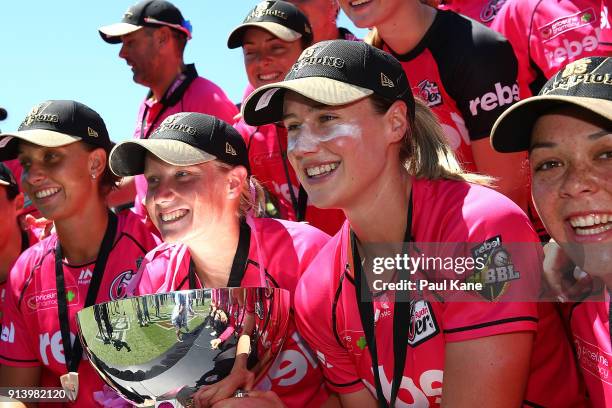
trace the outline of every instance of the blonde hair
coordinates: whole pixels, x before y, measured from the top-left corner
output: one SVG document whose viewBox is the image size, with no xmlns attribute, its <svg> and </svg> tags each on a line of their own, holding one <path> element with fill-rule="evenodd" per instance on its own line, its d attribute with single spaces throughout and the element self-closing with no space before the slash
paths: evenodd
<svg viewBox="0 0 612 408">
<path fill-rule="evenodd" d="M 415 98 L 415 116 L 414 121 L 409 120 L 410 126 L 405 135 L 400 151 L 399 158 L 408 172 L 418 178 L 431 179 L 446 179 L 464 181 L 489 186 L 493 185 L 493 178 L 486 176 L 466 171 L 462 168 L 447 141 L 438 119 L 427 105 L 421 99 Z M 394 102 L 374 94 L 370 98 L 375 110 L 380 114 L 384 114 Z"/>
<path fill-rule="evenodd" d="M 263 217 L 265 214 L 266 205 L 265 192 L 263 187 L 257 179 L 253 176 L 247 176 L 243 185 L 242 191 L 241 191 L 237 215 L 241 219 L 245 218 L 250 211 L 253 217 Z M 217 160 L 215 162 L 219 168 L 227 172 L 236 167 Z"/>
</svg>

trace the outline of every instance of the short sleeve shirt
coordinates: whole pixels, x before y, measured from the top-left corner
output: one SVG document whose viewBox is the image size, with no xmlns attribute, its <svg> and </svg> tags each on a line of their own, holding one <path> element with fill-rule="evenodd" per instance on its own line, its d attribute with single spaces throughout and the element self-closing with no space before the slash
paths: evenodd
<svg viewBox="0 0 612 408">
<path fill-rule="evenodd" d="M 59 322 L 55 267 L 55 250 L 58 237 L 53 235 L 26 250 L 19 258 L 11 271 L 7 287 L 2 334 L 0 342 L 0 363 L 18 367 L 43 366 L 43 378 L 56 381 L 55 386 L 59 386 L 59 377 L 67 372 Z M 140 261 L 150 249 L 155 247 L 159 242 L 139 217 L 128 211 L 124 211 L 118 217 L 117 233 L 114 245 L 109 255 L 96 302 L 97 303 L 125 297 L 128 283 L 135 275 Z M 64 263 L 65 288 L 72 341 L 77 337 L 76 313 L 83 308 L 95 265 L 95 262 L 83 265 L 71 265 Z M 79 394 L 74 406 L 96 406 L 93 397 L 94 392 L 102 390 L 104 382 L 87 361 L 82 361 L 79 367 Z"/>
<path fill-rule="evenodd" d="M 353 273 L 347 267 L 350 263 L 349 253 L 350 227 L 348 220 L 339 233 L 330 240 L 304 274 L 296 292 L 296 307 L 298 328 L 314 350 L 321 363 L 327 384 L 333 390 L 340 393 L 352 393 L 366 387 L 376 396 L 372 362 L 357 306 Z M 532 243 L 521 257 L 506 257 L 504 268 L 522 272 L 521 278 L 531 282 L 536 278 L 528 272 L 540 270 L 541 252 L 536 237 L 525 214 L 508 199 L 488 188 L 457 181 L 439 181 L 415 180 L 412 187 L 413 207 L 412 235 L 415 243 L 468 243 L 469 253 L 482 252 L 494 247 L 503 248 L 512 243 Z M 408 334 L 407 355 L 397 403 L 419 407 L 440 406 L 443 385 L 445 344 L 501 334 L 525 331 L 534 333 L 538 328 L 538 309 L 535 303 L 502 301 L 506 295 L 520 287 L 510 280 L 503 281 L 500 276 L 498 282 L 508 286 L 497 302 L 486 302 L 484 296 L 480 302 L 432 302 L 420 299 L 411 304 L 411 330 Z M 393 318 L 395 305 L 392 292 L 385 292 L 373 300 L 375 329 L 380 379 L 384 395 L 389 399 L 395 361 L 393 351 Z M 557 363 L 546 360 L 539 365 L 541 383 L 529 384 L 526 400 L 546 406 L 554 399 L 546 399 L 545 390 L 551 390 L 550 382 L 558 380 L 562 374 L 554 372 Z M 581 399 L 576 395 L 578 386 L 567 383 L 567 390 L 555 387 L 555 401 L 561 393 L 566 398 Z M 543 339 L 556 341 L 563 334 L 558 316 L 555 325 L 559 331 Z M 571 351 L 566 343 L 563 355 L 557 357 L 571 361 Z M 575 371 L 569 371 L 570 378 L 577 382 Z"/>
</svg>

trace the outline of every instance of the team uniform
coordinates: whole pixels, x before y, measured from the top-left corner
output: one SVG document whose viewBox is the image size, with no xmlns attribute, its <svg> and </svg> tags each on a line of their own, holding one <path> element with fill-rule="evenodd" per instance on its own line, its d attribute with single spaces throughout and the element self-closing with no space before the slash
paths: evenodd
<svg viewBox="0 0 612 408">
<path fill-rule="evenodd" d="M 489 26 L 493 21 L 506 0 L 443 0 L 439 6 L 440 9 L 453 11 L 471 18 L 482 24 Z"/>
<path fill-rule="evenodd" d="M 41 386 L 60 386 L 59 377 L 67 372 L 59 320 L 55 265 L 55 250 L 58 238 L 56 234 L 52 235 L 26 250 L 18 259 L 11 272 L 7 288 L 2 337 L 0 343 L 0 363 L 17 367 L 31 367 L 42 366 Z M 117 231 L 97 296 L 96 303 L 122 298 L 126 296 L 128 283 L 135 276 L 140 261 L 150 249 L 155 247 L 159 242 L 137 215 L 125 210 L 117 216 Z M 66 298 L 70 327 L 70 338 L 77 339 L 76 313 L 83 308 L 95 266 L 95 262 L 83 265 L 63 264 Z M 82 360 L 78 370 L 80 381 L 78 397 L 73 406 L 95 406 L 94 393 L 103 389 L 104 383 L 88 362 Z"/>
<path fill-rule="evenodd" d="M 248 125 L 242 119 L 234 126 L 243 137 L 247 147 L 251 172 L 260 182 L 275 198 L 278 204 L 279 218 L 298 222 L 297 214 L 299 205 L 300 193 L 305 199 L 305 191 L 300 192 L 300 185 L 294 170 L 287 158 L 287 132 L 283 125 L 277 124 L 260 125 L 256 127 Z M 311 205 L 306 205 L 305 214 L 299 221 L 307 221 L 312 225 L 331 235 L 335 234 L 340 228 L 345 219 L 344 213 L 340 210 L 328 209 L 320 209 Z"/>
<path fill-rule="evenodd" d="M 530 96 L 527 86 L 532 94 L 537 94 L 547 80 L 569 63 L 585 57 L 610 54 L 610 49 L 606 52 L 599 44 L 603 32 L 607 31 L 609 36 L 609 27 L 601 19 L 603 13 L 601 9 L 605 1 L 595 0 L 506 0 L 505 4 L 499 12 L 491 27 L 508 38 L 513 47 L 519 62 L 519 80 L 524 96 Z"/>
<path fill-rule="evenodd" d="M 234 117 L 238 112 L 236 107 L 228 98 L 222 89 L 212 82 L 198 75 L 194 65 L 190 63 L 170 86 L 160 101 L 153 100 L 151 91 L 139 108 L 138 118 L 133 138 L 145 140 L 166 117 L 179 112 L 197 112 L 212 115 L 228 123 L 233 123 Z M 146 195 L 147 187 L 146 179 L 141 175 L 136 175 L 135 182 L 137 193 L 133 210 L 144 218 L 147 214 L 146 210 L 143 205 L 143 201 Z"/>
<path fill-rule="evenodd" d="M 412 88 L 413 94 L 420 97 L 436 114 L 443 128 L 448 141 L 466 170 L 476 171 L 471 145 L 472 141 L 489 137 L 492 126 L 497 117 L 509 106 L 519 99 L 519 88 L 517 82 L 517 61 L 510 45 L 503 37 L 482 25 L 450 11 L 438 10 L 436 17 L 419 44 L 406 54 L 397 56 L 386 45 L 384 50 L 391 53 L 401 62 Z"/>
<path fill-rule="evenodd" d="M 292 297 L 299 279 L 306 267 L 330 237 L 313 227 L 292 222 L 265 218 L 251 220 L 249 228 L 251 232 L 248 251 L 244 266 L 231 273 L 227 287 L 260 287 L 265 285 L 288 289 Z M 322 376 L 316 360 L 295 328 L 292 318 L 288 330 L 288 336 L 281 353 L 265 377 L 256 387 L 275 391 L 287 407 L 319 406 L 329 397 L 323 385 Z M 189 288 L 188 278 L 191 258 L 188 248 L 181 244 L 162 244 L 147 255 L 139 273 L 136 294 L 160 293 Z M 196 276 L 195 288 L 203 287 Z M 261 276 L 265 276 L 265 284 Z"/>
<path fill-rule="evenodd" d="M 612 55 L 612 17 L 611 12 L 612 7 L 608 4 L 608 0 L 601 0 L 600 26 L 601 32 L 599 43 L 600 48 L 604 55 Z"/>
<path fill-rule="evenodd" d="M 440 406 L 442 393 L 446 343 L 471 340 L 505 333 L 524 332 L 537 332 L 531 364 L 531 374 L 524 402 L 529 406 L 581 406 L 583 395 L 567 339 L 559 316 L 550 304 L 507 301 L 526 288 L 536 288 L 539 277 L 528 272 L 538 270 L 542 260 L 537 238 L 523 212 L 506 198 L 488 188 L 455 181 L 414 180 L 412 188 L 413 218 L 410 231 L 416 247 L 424 247 L 418 243 L 463 243 L 453 257 L 505 253 L 501 258 L 494 257 L 492 261 L 505 270 L 519 271 L 520 279 L 497 278 L 498 294 L 495 302 L 485 302 L 479 293 L 467 292 L 466 296 L 474 296 L 477 302 L 427 301 L 433 297 L 417 298 L 404 306 L 410 310 L 406 360 L 397 400 L 398 405 L 419 407 Z M 350 226 L 347 221 L 338 234 L 332 238 L 305 272 L 296 291 L 296 312 L 298 327 L 321 361 L 327 385 L 340 394 L 356 392 L 366 387 L 376 396 L 372 361 L 356 298 L 356 284 L 350 246 Z M 389 401 L 395 361 L 393 348 L 394 292 L 387 291 L 373 296 L 374 332 L 378 358 L 378 370 L 383 394 Z M 509 243 L 532 243 L 517 256 L 515 251 L 508 251 Z M 552 384 L 564 384 L 553 389 Z"/>
<path fill-rule="evenodd" d="M 612 350 L 610 332 L 610 295 L 608 291 L 603 301 L 596 302 L 590 301 L 573 304 L 568 309 L 566 316 L 572 335 L 576 357 L 584 379 L 591 404 L 595 408 L 612 406 Z"/>
</svg>

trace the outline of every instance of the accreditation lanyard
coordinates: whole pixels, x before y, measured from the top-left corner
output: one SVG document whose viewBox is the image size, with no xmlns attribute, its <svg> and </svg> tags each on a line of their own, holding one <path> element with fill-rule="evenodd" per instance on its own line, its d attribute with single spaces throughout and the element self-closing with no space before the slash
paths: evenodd
<svg viewBox="0 0 612 408">
<path fill-rule="evenodd" d="M 290 176 L 286 150 L 282 146 L 279 134 L 280 129 L 286 130 L 277 124 L 276 134 L 284 170 L 287 181 L 287 185 L 295 215 L 298 222 L 305 221 L 306 212 L 308 196 L 304 188 L 300 184 L 298 195 L 298 197 L 296 198 Z"/>
<path fill-rule="evenodd" d="M 354 271 L 356 297 L 361 321 L 364 331 L 367 344 L 371 357 L 378 404 L 380 408 L 394 407 L 403 375 L 406 360 L 408 333 L 411 315 L 411 308 L 409 304 L 409 297 L 407 291 L 397 291 L 395 295 L 393 325 L 393 334 L 394 368 L 390 404 L 388 404 L 383 392 L 379 373 L 372 294 L 364 281 L 368 278 L 363 276 L 360 254 L 357 245 L 357 238 L 351 230 L 351 241 Z M 405 251 L 412 240 L 411 228 L 412 222 L 412 194 L 411 192 L 408 207 L 406 228 L 403 247 Z M 407 271 L 401 269 L 398 276 L 400 280 Z M 366 288 L 362 290 L 364 283 Z"/>
<path fill-rule="evenodd" d="M 71 343 L 69 317 L 66 299 L 66 292 L 63 267 L 63 257 L 59 239 L 55 251 L 55 262 L 56 282 L 59 322 L 63 345 L 66 365 L 69 373 L 76 373 L 80 364 L 82 355 L 82 346 L 78 338 L 74 340 L 74 345 Z M 108 258 L 112 248 L 117 228 L 117 216 L 109 211 L 108 218 L 108 222 L 104 237 L 100 247 L 91 280 L 86 297 L 84 308 L 88 307 L 94 304 L 98 293 Z"/>
<path fill-rule="evenodd" d="M 238 244 L 232 265 L 227 287 L 239 287 L 246 271 L 250 246 L 251 234 L 250 226 L 245 222 L 241 220 Z M 197 277 L 193 260 L 193 259 L 190 260 L 188 276 L 189 289 L 197 289 Z M 185 278 L 179 285 L 176 290 L 180 290 L 185 283 Z"/>
<path fill-rule="evenodd" d="M 198 76 L 194 64 L 189 64 L 183 72 L 178 75 L 159 102 L 162 106 L 158 113 L 153 119 L 149 128 L 147 128 L 147 118 L 150 107 L 145 102 L 145 108 L 141 120 L 140 139 L 145 139 L 149 137 L 156 123 L 163 114 L 168 108 L 177 104 L 181 100 L 187 89 Z M 147 99 L 151 98 L 153 96 L 152 92 L 148 92 Z"/>
</svg>

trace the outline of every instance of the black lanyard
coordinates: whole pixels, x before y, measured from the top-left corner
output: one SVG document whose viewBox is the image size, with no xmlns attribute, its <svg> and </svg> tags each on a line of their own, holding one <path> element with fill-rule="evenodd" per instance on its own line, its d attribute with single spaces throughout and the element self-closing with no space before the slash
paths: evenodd
<svg viewBox="0 0 612 408">
<path fill-rule="evenodd" d="M 408 291 L 396 291 L 395 296 L 393 326 L 393 334 L 394 368 L 390 404 L 388 404 L 383 392 L 379 372 L 372 295 L 367 285 L 367 278 L 363 276 L 361 262 L 355 234 L 351 230 L 351 240 L 356 296 L 361 321 L 364 331 L 367 344 L 371 357 L 378 404 L 380 408 L 394 407 L 402 378 L 406 360 L 408 333 L 411 314 L 411 308 L 408 303 L 409 299 Z M 411 226 L 412 222 L 412 191 L 409 200 L 406 229 L 404 237 L 404 250 L 408 249 L 408 245 L 412 242 Z M 399 274 L 400 281 L 407 272 L 400 269 Z M 365 290 L 361 290 L 365 284 Z"/>
<path fill-rule="evenodd" d="M 140 139 L 144 139 L 148 138 L 155 126 L 155 124 L 167 109 L 177 104 L 181 100 L 190 84 L 198 77 L 194 64 L 188 64 L 182 73 L 178 75 L 159 102 L 163 106 L 151 122 L 151 126 L 145 131 L 147 122 L 146 118 L 149 112 L 149 106 L 145 104 L 145 108 L 141 120 Z M 153 94 L 149 92 L 147 99 L 151 98 Z"/>
<path fill-rule="evenodd" d="M 282 126 L 276 125 L 276 133 L 280 151 L 288 188 L 296 218 L 296 221 L 300 222 L 305 220 L 307 203 L 308 198 L 307 193 L 300 184 L 298 197 L 296 198 L 290 176 L 286 151 L 282 146 L 279 134 L 280 129 L 285 130 Z"/>
<path fill-rule="evenodd" d="M 55 251 L 55 261 L 56 283 L 59 321 L 63 345 L 66 365 L 68 372 L 77 372 L 82 356 L 82 346 L 77 337 L 73 345 L 71 342 L 70 335 L 70 323 L 66 298 L 66 292 L 63 267 L 63 257 L 59 239 Z M 108 222 L 104 237 L 101 244 L 86 297 L 84 308 L 88 307 L 94 304 L 97 296 L 104 272 L 107 261 L 112 248 L 117 228 L 117 218 L 112 212 L 108 212 Z"/>
<path fill-rule="evenodd" d="M 240 226 L 239 239 L 228 282 L 226 287 L 239 287 L 246 271 L 250 246 L 251 230 L 249 226 L 245 221 L 241 221 Z M 178 286 L 176 290 L 180 290 L 185 283 L 187 279 L 189 283 L 189 289 L 197 289 L 197 276 L 193 259 L 190 260 L 188 275 Z"/>
</svg>

